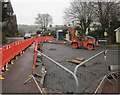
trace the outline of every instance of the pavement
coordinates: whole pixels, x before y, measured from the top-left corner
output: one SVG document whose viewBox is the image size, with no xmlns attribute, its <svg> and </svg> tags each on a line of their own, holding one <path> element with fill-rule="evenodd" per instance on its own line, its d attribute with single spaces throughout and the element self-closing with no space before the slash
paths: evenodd
<svg viewBox="0 0 120 95">
<path fill-rule="evenodd" d="M 7 93 L 5 94 L 10 93 L 39 93 L 39 92 L 33 80 L 32 80 L 26 84 L 24 84 L 24 81 L 28 79 L 30 74 L 32 74 L 33 58 L 34 51 L 33 46 L 32 46 L 28 48 L 22 56 L 18 56 L 18 58 L 14 63 L 16 64 L 10 65 L 12 64 L 7 65 L 9 66 L 9 71 L 4 73 L 3 76 L 5 78 L 2 82 L 2 93 Z"/>
</svg>

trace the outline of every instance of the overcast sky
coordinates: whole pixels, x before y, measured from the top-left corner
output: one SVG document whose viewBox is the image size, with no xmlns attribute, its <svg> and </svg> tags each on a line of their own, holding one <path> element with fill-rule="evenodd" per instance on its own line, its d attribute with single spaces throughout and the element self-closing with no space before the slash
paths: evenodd
<svg viewBox="0 0 120 95">
<path fill-rule="evenodd" d="M 64 18 L 63 20 L 64 12 L 65 8 L 69 7 L 70 3 L 73 0 L 10 0 L 12 4 L 14 11 L 15 15 L 16 13 L 18 24 L 26 24 L 30 25 L 30 24 L 34 25 L 35 23 L 34 24 L 35 20 L 35 16 L 36 18 L 38 13 L 44 14 L 45 13 L 46 13 L 50 14 L 53 18 L 53 24 L 56 25 L 60 25 L 64 24 Z"/>
</svg>

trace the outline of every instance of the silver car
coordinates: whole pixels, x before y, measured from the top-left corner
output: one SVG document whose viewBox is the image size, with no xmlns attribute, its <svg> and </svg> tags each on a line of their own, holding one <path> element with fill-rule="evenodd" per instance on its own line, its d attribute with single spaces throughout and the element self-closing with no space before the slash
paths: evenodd
<svg viewBox="0 0 120 95">
<path fill-rule="evenodd" d="M 30 33 L 26 33 L 24 36 L 24 39 L 31 38 L 31 34 Z"/>
</svg>

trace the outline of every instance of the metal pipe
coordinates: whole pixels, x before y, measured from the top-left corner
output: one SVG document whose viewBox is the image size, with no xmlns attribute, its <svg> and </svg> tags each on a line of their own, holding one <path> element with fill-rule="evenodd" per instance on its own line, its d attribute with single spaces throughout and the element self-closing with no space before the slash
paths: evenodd
<svg viewBox="0 0 120 95">
<path fill-rule="evenodd" d="M 41 93 L 43 93 L 42 89 L 41 89 L 36 80 L 34 76 L 32 74 L 32 77 L 34 81 L 40 92 Z"/>
<path fill-rule="evenodd" d="M 102 51 L 100 52 L 86 60 L 81 63 L 75 67 L 74 72 L 75 76 L 77 72 L 77 70 L 81 65 L 82 65 L 96 57 L 101 54 L 105 52 L 106 51 Z"/>
<path fill-rule="evenodd" d="M 79 86 L 79 85 L 77 76 L 71 71 L 57 62 L 44 54 L 39 51 L 37 51 L 39 55 L 40 54 L 43 55 L 45 57 L 49 60 L 56 64 L 57 65 L 61 68 L 63 69 L 72 75 L 73 75 L 74 78 L 76 83 L 77 91 Z"/>
<path fill-rule="evenodd" d="M 102 80 L 98 86 L 94 93 L 96 94 L 104 81 L 107 76 L 105 75 L 102 79 Z"/>
<path fill-rule="evenodd" d="M 107 50 L 107 52 L 119 52 L 120 50 Z"/>
</svg>

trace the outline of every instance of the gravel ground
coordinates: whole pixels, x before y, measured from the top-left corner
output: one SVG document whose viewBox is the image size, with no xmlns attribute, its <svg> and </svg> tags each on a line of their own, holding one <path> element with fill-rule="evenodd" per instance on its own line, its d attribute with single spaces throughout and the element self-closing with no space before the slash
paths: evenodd
<svg viewBox="0 0 120 95">
<path fill-rule="evenodd" d="M 105 48 L 96 47 L 94 51 L 89 51 L 83 48 L 81 49 L 73 49 L 68 45 L 58 44 L 54 44 L 44 43 L 43 53 L 50 57 L 61 64 L 62 65 L 72 71 L 74 71 L 76 64 L 70 63 L 64 60 L 67 60 L 65 59 L 78 58 L 82 58 L 80 57 L 87 59 L 99 52 L 103 50 L 105 50 Z M 48 88 L 56 90 L 60 90 L 63 93 L 76 93 L 76 88 L 75 81 L 73 77 L 74 76 L 72 76 L 62 69 L 55 65 L 51 62 L 44 58 L 43 57 L 43 62 L 45 65 L 47 69 L 47 74 L 45 82 L 45 87 Z M 103 55 L 101 55 L 90 62 L 96 63 L 96 64 L 86 67 L 82 66 L 78 69 L 77 74 L 79 82 L 79 88 L 77 93 L 85 93 L 88 88 L 89 90 L 90 85 L 94 83 L 97 79 L 99 79 L 105 75 L 106 71 L 106 63 L 103 58 Z M 118 54 L 115 52 L 110 52 L 106 55 L 108 55 L 108 60 L 107 65 L 112 64 L 118 64 Z M 95 90 L 95 88 L 93 88 L 92 91 L 93 93 Z"/>
</svg>

